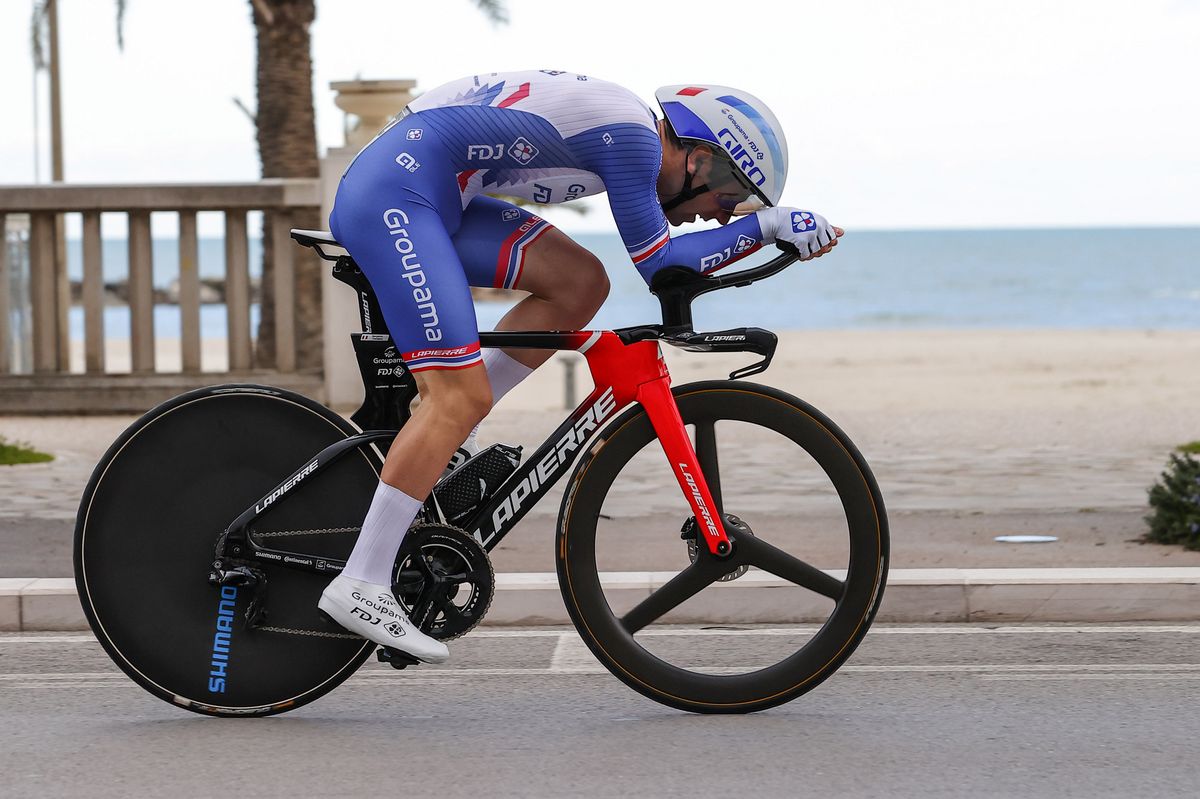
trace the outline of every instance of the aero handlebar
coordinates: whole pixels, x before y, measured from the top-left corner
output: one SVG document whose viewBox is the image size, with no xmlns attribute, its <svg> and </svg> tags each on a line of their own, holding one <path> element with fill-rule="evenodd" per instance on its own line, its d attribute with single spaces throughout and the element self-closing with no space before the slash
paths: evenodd
<svg viewBox="0 0 1200 799">
<path fill-rule="evenodd" d="M 723 275 L 703 275 L 685 267 L 667 267 L 656 273 L 651 280 L 650 291 L 659 299 L 665 328 L 670 331 L 692 330 L 691 302 L 697 297 L 722 288 L 746 286 L 776 274 L 799 260 L 799 252 L 786 243 L 776 243 L 784 253 L 759 266 Z"/>
</svg>

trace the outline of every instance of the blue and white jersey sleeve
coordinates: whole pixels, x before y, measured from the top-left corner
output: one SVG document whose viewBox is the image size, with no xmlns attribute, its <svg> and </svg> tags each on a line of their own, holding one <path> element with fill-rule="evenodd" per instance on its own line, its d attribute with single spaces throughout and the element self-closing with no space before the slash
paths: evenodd
<svg viewBox="0 0 1200 799">
<path fill-rule="evenodd" d="M 683 266 L 699 272 L 710 272 L 728 265 L 759 249 L 765 241 L 757 217 L 750 216 L 719 228 L 670 237 L 668 223 L 656 194 L 656 186 L 662 159 L 661 143 L 657 133 L 643 126 L 629 125 L 588 132 L 578 137 L 594 136 L 596 141 L 577 141 L 573 143 L 577 152 L 585 153 L 591 169 L 603 179 L 613 216 L 630 257 L 645 281 L 649 283 L 655 272 L 667 266 Z"/>
</svg>

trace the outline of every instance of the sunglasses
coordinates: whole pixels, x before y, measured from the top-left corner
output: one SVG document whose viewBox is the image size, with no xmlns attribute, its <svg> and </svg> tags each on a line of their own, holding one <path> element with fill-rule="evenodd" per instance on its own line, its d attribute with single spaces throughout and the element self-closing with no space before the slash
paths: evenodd
<svg viewBox="0 0 1200 799">
<path fill-rule="evenodd" d="M 718 207 L 727 212 L 736 215 L 745 215 L 766 207 L 759 198 L 747 191 L 738 193 L 723 192 L 714 194 Z"/>
</svg>

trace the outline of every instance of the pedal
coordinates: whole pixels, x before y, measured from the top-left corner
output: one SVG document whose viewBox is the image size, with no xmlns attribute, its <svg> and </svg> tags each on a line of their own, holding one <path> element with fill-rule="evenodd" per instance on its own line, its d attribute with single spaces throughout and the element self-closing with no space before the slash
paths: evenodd
<svg viewBox="0 0 1200 799">
<path fill-rule="evenodd" d="M 388 647 L 380 647 L 376 653 L 378 661 L 384 663 L 391 665 L 394 669 L 403 669 L 411 665 L 417 665 L 420 661 L 407 653 Z"/>
</svg>

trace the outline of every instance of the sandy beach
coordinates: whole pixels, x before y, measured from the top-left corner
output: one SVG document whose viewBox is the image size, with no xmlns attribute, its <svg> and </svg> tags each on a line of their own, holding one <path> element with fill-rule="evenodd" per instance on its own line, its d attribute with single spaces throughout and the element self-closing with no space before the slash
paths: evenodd
<svg viewBox="0 0 1200 799">
<path fill-rule="evenodd" d="M 1139 544 L 1148 488 L 1155 481 L 1173 447 L 1200 438 L 1200 332 L 1122 331 L 836 331 L 784 333 L 772 368 L 752 379 L 787 390 L 821 409 L 852 438 L 872 466 L 890 512 L 894 566 L 1123 565 L 1200 565 L 1200 552 Z M 0 468 L 0 521 L 35 518 L 58 522 L 67 530 L 93 464 L 132 417 L 50 418 L 0 416 L 0 434 L 57 454 L 55 464 Z M 480 439 L 524 444 L 528 453 L 563 419 L 563 365 L 552 361 L 508 396 L 485 423 Z M 725 489 L 764 518 L 784 520 L 806 509 L 783 484 L 762 478 L 786 469 L 786 454 L 769 442 L 742 440 L 721 446 Z M 552 571 L 551 541 L 560 485 L 493 554 L 497 570 Z M 623 500 L 647 519 L 678 491 L 661 465 L 648 459 Z M 666 349 L 675 384 L 721 377 L 754 357 L 702 355 Z M 629 528 L 630 553 L 613 568 L 645 567 L 644 524 Z M 1041 533 L 1060 536 L 1057 544 L 997 545 L 992 537 L 1005 533 Z M 580 398 L 591 385 L 580 360 L 575 367 Z M 678 529 L 677 514 L 668 508 L 661 523 Z"/>
</svg>

